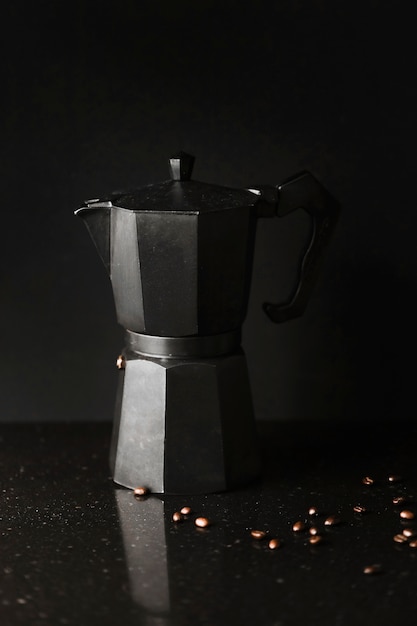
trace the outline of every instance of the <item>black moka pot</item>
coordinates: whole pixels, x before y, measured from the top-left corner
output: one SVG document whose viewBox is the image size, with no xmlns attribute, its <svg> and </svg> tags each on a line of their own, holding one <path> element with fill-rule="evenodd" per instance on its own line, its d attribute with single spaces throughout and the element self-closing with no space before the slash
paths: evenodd
<svg viewBox="0 0 417 626">
<path fill-rule="evenodd" d="M 298 282 L 290 301 L 282 305 L 264 303 L 264 310 L 273 322 L 281 322 L 303 313 L 316 275 L 317 268 L 338 216 L 339 205 L 310 173 L 303 172 L 277 187 L 261 187 L 239 190 L 190 180 L 194 158 L 183 152 L 170 159 L 171 179 L 130 192 L 113 194 L 103 199 L 88 201 L 74 213 L 83 219 L 111 278 L 118 322 L 126 329 L 126 347 L 117 360 L 120 378 L 110 456 L 113 478 L 116 483 L 131 488 L 141 485 L 156 493 L 207 493 L 228 490 L 244 484 L 259 476 L 261 466 L 246 358 L 241 346 L 241 328 L 246 316 L 251 278 L 257 217 L 279 217 L 301 207 L 310 214 L 313 224 L 311 240 L 302 260 Z"/>
</svg>

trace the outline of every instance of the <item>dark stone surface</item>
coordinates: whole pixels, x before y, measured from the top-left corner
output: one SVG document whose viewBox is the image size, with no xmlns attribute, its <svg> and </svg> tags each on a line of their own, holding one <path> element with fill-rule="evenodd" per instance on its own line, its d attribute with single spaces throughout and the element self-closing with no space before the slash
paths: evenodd
<svg viewBox="0 0 417 626">
<path fill-rule="evenodd" d="M 5 626 L 75 625 L 79 626 L 144 625 L 162 626 L 254 624 L 261 626 L 340 625 L 365 624 L 387 626 L 401 622 L 412 623 L 417 607 L 414 581 L 417 574 L 417 549 L 395 543 L 391 537 L 405 526 L 417 528 L 416 522 L 400 522 L 399 509 L 392 504 L 392 497 L 404 493 L 411 499 L 407 508 L 417 512 L 416 425 L 399 421 L 364 425 L 340 423 L 262 423 L 263 477 L 256 485 L 224 494 L 136 499 L 131 491 L 114 486 L 108 471 L 109 424 L 1 425 L 0 434 L 1 511 L 0 622 Z M 294 534 L 292 524 L 299 519 L 309 522 L 308 507 L 317 506 L 320 513 L 313 519 L 323 536 L 322 545 L 309 546 L 306 533 Z M 256 527 L 282 540 L 282 548 L 269 551 L 266 541 L 254 541 L 248 532 Z M 193 515 L 176 525 L 171 514 L 185 504 L 192 506 Z M 192 523 L 197 514 L 207 516 L 213 525 L 202 531 Z M 326 528 L 323 521 L 328 513 L 340 516 L 341 525 Z M 365 576 L 363 566 L 381 564 L 381 574 Z M 351 508 L 360 503 L 369 511 L 357 516 Z M 402 476 L 402 481 L 391 485 L 387 477 L 392 473 Z M 365 474 L 376 480 L 370 488 L 361 483 Z"/>
</svg>

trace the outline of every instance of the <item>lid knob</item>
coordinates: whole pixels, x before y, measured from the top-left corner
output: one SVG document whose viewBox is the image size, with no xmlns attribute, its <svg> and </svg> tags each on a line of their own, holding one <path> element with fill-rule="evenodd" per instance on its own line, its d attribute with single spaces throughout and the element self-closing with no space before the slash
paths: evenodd
<svg viewBox="0 0 417 626">
<path fill-rule="evenodd" d="M 170 174 L 172 179 L 178 181 L 183 181 L 190 180 L 195 159 L 194 156 L 188 154 L 182 151 L 170 158 L 169 162 Z"/>
</svg>

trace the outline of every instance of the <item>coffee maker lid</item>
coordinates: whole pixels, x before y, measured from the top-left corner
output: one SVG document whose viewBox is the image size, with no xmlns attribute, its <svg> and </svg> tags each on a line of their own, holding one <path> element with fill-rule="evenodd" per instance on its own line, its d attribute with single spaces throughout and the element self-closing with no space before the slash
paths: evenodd
<svg viewBox="0 0 417 626">
<path fill-rule="evenodd" d="M 99 206 L 105 206 L 140 212 L 170 212 L 194 214 L 252 206 L 257 202 L 258 196 L 249 190 L 232 188 L 191 180 L 192 171 L 195 158 L 184 152 L 180 152 L 169 159 L 169 167 L 171 179 L 132 190 L 112 193 L 104 198 L 85 202 L 88 207 Z"/>
</svg>

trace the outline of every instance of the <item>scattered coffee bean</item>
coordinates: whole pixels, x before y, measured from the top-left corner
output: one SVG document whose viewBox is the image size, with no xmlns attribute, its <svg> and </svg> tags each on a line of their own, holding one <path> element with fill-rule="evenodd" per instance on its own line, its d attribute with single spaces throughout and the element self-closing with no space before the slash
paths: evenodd
<svg viewBox="0 0 417 626">
<path fill-rule="evenodd" d="M 149 490 L 147 487 L 143 486 L 139 486 L 135 488 L 134 489 L 133 491 L 135 496 L 144 496 L 149 494 Z"/>
<path fill-rule="evenodd" d="M 292 528 L 294 532 L 299 532 L 304 530 L 305 528 L 305 523 L 302 521 L 300 520 L 294 523 Z"/>
<path fill-rule="evenodd" d="M 279 548 L 281 545 L 281 543 L 279 539 L 273 538 L 275 539 L 271 539 L 268 544 L 268 547 L 273 550 Z"/>
<path fill-rule="evenodd" d="M 407 541 L 407 537 L 403 534 L 400 533 L 393 536 L 393 540 L 397 543 L 406 543 Z"/>
<path fill-rule="evenodd" d="M 393 474 L 392 474 L 388 476 L 388 482 L 392 483 L 396 483 L 401 482 L 402 479 L 401 476 Z"/>
<path fill-rule="evenodd" d="M 179 511 L 175 511 L 172 516 L 172 520 L 175 522 L 179 522 L 182 521 L 183 517 L 182 515 Z"/>
<path fill-rule="evenodd" d="M 210 525 L 210 521 L 207 518 L 203 517 L 197 517 L 194 522 L 197 527 L 201 528 L 205 528 L 209 526 Z"/>
<path fill-rule="evenodd" d="M 317 527 L 311 527 L 309 530 L 309 534 L 313 536 L 317 536 L 319 531 Z"/>
<path fill-rule="evenodd" d="M 397 496 L 392 499 L 392 502 L 395 506 L 404 504 L 406 502 L 406 498 L 403 496 Z"/>
<path fill-rule="evenodd" d="M 193 512 L 192 511 L 191 507 L 187 506 L 183 506 L 180 510 L 180 513 L 183 515 L 189 515 Z"/>
<path fill-rule="evenodd" d="M 374 565 L 365 566 L 363 569 L 363 573 L 368 575 L 372 575 L 381 573 L 382 571 L 381 565 L 377 564 L 372 564 Z"/>
<path fill-rule="evenodd" d="M 328 526 L 332 526 L 340 524 L 341 522 L 340 518 L 336 516 L 332 515 L 332 516 L 327 517 L 324 522 L 325 525 Z"/>
<path fill-rule="evenodd" d="M 353 507 L 353 511 L 356 513 L 360 514 L 364 514 L 366 512 L 366 508 L 360 505 L 356 505 Z"/>
<path fill-rule="evenodd" d="M 408 510 L 403 510 L 400 513 L 400 517 L 403 519 L 405 519 L 409 520 L 414 519 L 415 515 L 412 511 Z"/>
<path fill-rule="evenodd" d="M 316 534 L 316 535 L 310 537 L 309 539 L 309 543 L 315 545 L 321 542 L 322 541 L 322 537 L 320 535 Z"/>
<path fill-rule="evenodd" d="M 374 484 L 374 479 L 368 476 L 366 476 L 362 479 L 362 483 L 369 486 Z"/>
<path fill-rule="evenodd" d="M 417 548 L 417 539 L 413 539 L 413 540 L 409 542 L 409 546 L 412 548 Z"/>
<path fill-rule="evenodd" d="M 318 510 L 317 508 L 313 506 L 314 507 L 310 507 L 308 511 L 308 514 L 312 516 L 318 514 Z"/>
<path fill-rule="evenodd" d="M 253 529 L 255 530 L 251 530 L 251 535 L 254 539 L 261 540 L 265 538 L 266 536 L 266 532 L 261 530 L 259 530 Z"/>
<path fill-rule="evenodd" d="M 408 538 L 414 537 L 417 533 L 417 531 L 414 529 L 408 528 L 404 528 L 402 532 L 403 535 Z"/>
</svg>

